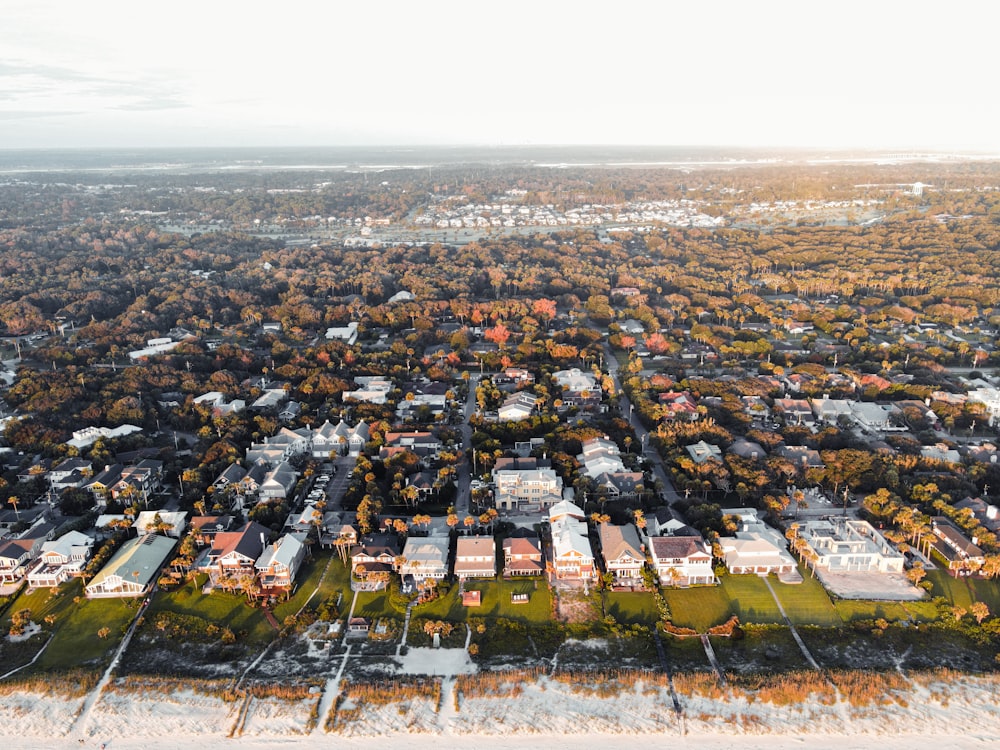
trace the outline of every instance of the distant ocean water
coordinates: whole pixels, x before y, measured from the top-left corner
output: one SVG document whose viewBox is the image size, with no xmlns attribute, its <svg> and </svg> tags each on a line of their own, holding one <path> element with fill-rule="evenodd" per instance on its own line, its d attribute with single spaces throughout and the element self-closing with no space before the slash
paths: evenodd
<svg viewBox="0 0 1000 750">
<path fill-rule="evenodd" d="M 199 172 L 297 170 L 332 170 L 375 171 L 463 166 L 528 166 L 551 167 L 595 166 L 600 167 L 713 165 L 791 162 L 828 159 L 836 161 L 867 160 L 894 157 L 886 153 L 677 146 L 382 146 L 363 147 L 209 148 L 89 149 L 62 149 L 40 150 L 0 149 L 0 173 L 55 172 Z"/>
</svg>

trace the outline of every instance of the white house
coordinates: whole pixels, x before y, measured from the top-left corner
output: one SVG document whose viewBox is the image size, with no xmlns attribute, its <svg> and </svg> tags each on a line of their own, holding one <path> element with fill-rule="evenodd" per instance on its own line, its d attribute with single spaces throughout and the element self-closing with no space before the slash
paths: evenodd
<svg viewBox="0 0 1000 750">
<path fill-rule="evenodd" d="M 454 568 L 454 573 L 457 578 L 462 579 L 472 577 L 494 577 L 496 573 L 496 546 L 495 539 L 491 536 L 484 537 L 458 537 L 456 545 L 456 556 Z"/>
<path fill-rule="evenodd" d="M 36 588 L 49 588 L 57 586 L 71 577 L 79 575 L 82 571 L 93 550 L 94 539 L 78 531 L 70 531 L 58 539 L 43 543 L 39 556 L 28 572 L 27 577 L 29 586 Z"/>
<path fill-rule="evenodd" d="M 162 567 L 172 552 L 176 543 L 174 539 L 154 534 L 149 534 L 126 542 L 85 588 L 86 596 L 90 598 L 131 597 L 142 597 L 150 591 Z"/>
<path fill-rule="evenodd" d="M 799 525 L 796 530 L 797 537 L 815 554 L 813 564 L 815 568 L 838 572 L 902 572 L 904 567 L 904 555 L 894 548 L 868 522 L 841 517 L 833 517 L 828 519 L 807 521 Z"/>
<path fill-rule="evenodd" d="M 398 570 L 401 576 L 412 575 L 415 581 L 419 585 L 428 580 L 441 580 L 447 575 L 448 567 L 449 541 L 448 537 L 409 537 L 402 551 L 403 562 Z"/>
<path fill-rule="evenodd" d="M 649 537 L 650 555 L 661 585 L 668 586 L 687 586 L 701 584 L 714 584 L 716 581 L 712 565 L 712 556 L 704 540 L 699 537 L 683 536 L 670 536 L 666 537 Z"/>
<path fill-rule="evenodd" d="M 596 379 L 593 374 L 583 372 L 578 368 L 571 368 L 571 369 L 554 372 L 552 376 L 553 380 L 565 390 L 568 391 L 578 393 L 585 391 L 596 392 L 598 388 Z"/>
<path fill-rule="evenodd" d="M 353 321 L 344 327 L 331 327 L 327 329 L 325 336 L 326 340 L 338 340 L 344 342 L 349 345 L 356 343 L 358 335 L 358 322 Z"/>
<path fill-rule="evenodd" d="M 533 414 L 538 402 L 538 398 L 532 394 L 525 391 L 519 391 L 507 397 L 503 402 L 498 409 L 498 418 L 502 421 L 520 421 L 528 418 Z"/>
<path fill-rule="evenodd" d="M 493 479 L 495 487 L 495 500 L 497 509 L 506 510 L 542 510 L 548 508 L 562 500 L 563 485 L 561 477 L 551 468 L 525 470 L 503 469 L 493 471 Z"/>
</svg>

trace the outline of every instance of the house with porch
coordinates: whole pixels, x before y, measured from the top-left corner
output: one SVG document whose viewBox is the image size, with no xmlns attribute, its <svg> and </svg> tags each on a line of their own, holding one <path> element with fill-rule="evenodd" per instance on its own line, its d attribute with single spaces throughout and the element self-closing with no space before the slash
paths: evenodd
<svg viewBox="0 0 1000 750">
<path fill-rule="evenodd" d="M 549 516 L 551 535 L 552 562 L 555 576 L 559 579 L 591 581 L 597 577 L 593 551 L 589 539 L 584 511 L 568 501 L 561 501 L 550 509 Z"/>
<path fill-rule="evenodd" d="M 661 585 L 685 587 L 693 585 L 709 585 L 717 583 L 712 564 L 712 556 L 705 541 L 699 536 L 655 536 L 649 538 L 650 552 L 654 569 L 658 576 Z"/>
<path fill-rule="evenodd" d="M 254 565 L 263 597 L 274 597 L 286 594 L 292 590 L 297 572 L 305 558 L 307 550 L 304 541 L 304 535 L 296 533 L 287 533 L 266 547 Z"/>
<path fill-rule="evenodd" d="M 458 537 L 456 545 L 456 556 L 454 568 L 454 575 L 461 580 L 467 578 L 488 578 L 496 576 L 496 548 L 495 539 L 491 536 L 485 537 Z"/>
<path fill-rule="evenodd" d="M 163 566 L 171 555 L 177 542 L 169 537 L 154 534 L 150 534 L 126 541 L 85 588 L 87 598 L 141 597 L 149 593 L 157 579 Z"/>
<path fill-rule="evenodd" d="M 646 563 L 645 547 L 640 541 L 636 528 L 631 524 L 619 526 L 601 522 L 598 526 L 598 538 L 605 570 L 613 576 L 616 584 L 632 585 L 641 582 L 643 569 Z"/>
<path fill-rule="evenodd" d="M 436 581 L 444 579 L 448 572 L 449 537 L 409 537 L 402 551 L 403 561 L 398 570 L 401 576 L 411 575 L 418 586 L 423 586 L 428 581 Z"/>
<path fill-rule="evenodd" d="M 544 510 L 561 501 L 563 491 L 562 478 L 552 468 L 537 468 L 535 469 L 495 469 L 492 475 L 495 487 L 495 502 L 498 510 L 513 510 L 517 511 Z"/>
<path fill-rule="evenodd" d="M 503 540 L 502 546 L 504 563 L 503 568 L 503 577 L 508 578 L 541 575 L 545 572 L 545 566 L 543 553 L 538 537 L 531 535 L 520 537 L 508 537 Z"/>
<path fill-rule="evenodd" d="M 244 579 L 255 575 L 255 564 L 265 548 L 270 531 L 256 522 L 249 522 L 237 531 L 216 533 L 211 539 L 209 547 L 199 559 L 197 566 L 203 572 L 208 574 L 212 585 L 219 585 L 228 588 L 240 588 Z"/>
<path fill-rule="evenodd" d="M 978 573 L 985 562 L 985 552 L 977 545 L 978 539 L 969 540 L 962 531 L 946 517 L 942 516 L 931 517 L 931 525 L 933 536 L 928 538 L 936 555 L 945 561 L 947 569 L 950 575 L 958 577 L 972 576 Z"/>
<path fill-rule="evenodd" d="M 388 584 L 389 575 L 397 570 L 402 549 L 399 539 L 394 533 L 375 533 L 362 536 L 350 552 L 352 576 L 358 579 L 358 587 L 364 590 L 380 590 Z M 356 582 L 352 581 L 352 587 Z"/>
<path fill-rule="evenodd" d="M 27 573 L 28 585 L 34 588 L 49 588 L 56 587 L 70 578 L 80 576 L 93 551 L 94 539 L 78 531 L 70 531 L 57 539 L 43 543 L 39 555 Z"/>
<path fill-rule="evenodd" d="M 788 551 L 786 540 L 782 534 L 762 522 L 753 508 L 725 508 L 721 510 L 723 517 L 729 516 L 738 520 L 739 530 L 731 537 L 720 537 L 719 542 L 722 549 L 726 565 L 730 573 L 766 575 L 774 573 L 780 576 L 798 576 L 796 563 Z"/>
<path fill-rule="evenodd" d="M 0 584 L 10 584 L 21 580 L 26 574 L 30 565 L 41 551 L 42 546 L 46 540 L 42 538 L 35 537 L 0 540 Z"/>
</svg>

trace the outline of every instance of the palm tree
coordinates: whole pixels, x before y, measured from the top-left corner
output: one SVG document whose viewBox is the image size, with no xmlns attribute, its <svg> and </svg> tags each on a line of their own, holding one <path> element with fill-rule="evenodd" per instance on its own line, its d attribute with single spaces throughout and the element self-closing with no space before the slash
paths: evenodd
<svg viewBox="0 0 1000 750">
<path fill-rule="evenodd" d="M 8 498 L 7 502 L 12 505 L 14 510 L 16 519 L 19 520 L 18 503 L 19 505 L 20 499 L 16 496 L 13 495 Z"/>
</svg>

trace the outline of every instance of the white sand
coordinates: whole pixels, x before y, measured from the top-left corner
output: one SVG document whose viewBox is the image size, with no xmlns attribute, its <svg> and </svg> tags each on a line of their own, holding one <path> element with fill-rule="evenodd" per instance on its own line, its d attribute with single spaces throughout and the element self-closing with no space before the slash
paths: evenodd
<svg viewBox="0 0 1000 750">
<path fill-rule="evenodd" d="M 1000 693 L 997 680 L 963 677 L 925 687 L 915 684 L 905 693 L 888 695 L 876 705 L 853 707 L 843 702 L 828 707 L 813 703 L 779 706 L 722 692 L 719 699 L 682 695 L 683 721 L 674 712 L 666 688 L 639 685 L 613 697 L 603 699 L 547 677 L 523 686 L 517 697 L 463 698 L 456 711 L 452 677 L 443 680 L 440 711 L 425 697 L 381 707 L 366 706 L 358 718 L 327 734 L 321 727 L 307 737 L 309 714 L 321 696 L 291 702 L 272 698 L 233 703 L 187 691 L 174 694 L 129 695 L 107 691 L 95 705 L 82 744 L 73 723 L 83 699 L 66 700 L 38 695 L 0 696 L 0 741 L 5 750 L 66 750 L 106 746 L 107 750 L 201 750 L 212 745 L 231 745 L 252 750 L 324 748 L 370 750 L 373 744 L 405 750 L 556 750 L 597 747 L 603 750 L 635 750 L 637 737 L 684 750 L 794 750 L 848 750 L 878 746 L 880 750 L 912 750 L 914 743 L 932 742 L 960 750 L 998 746 L 1000 734 Z"/>
</svg>

